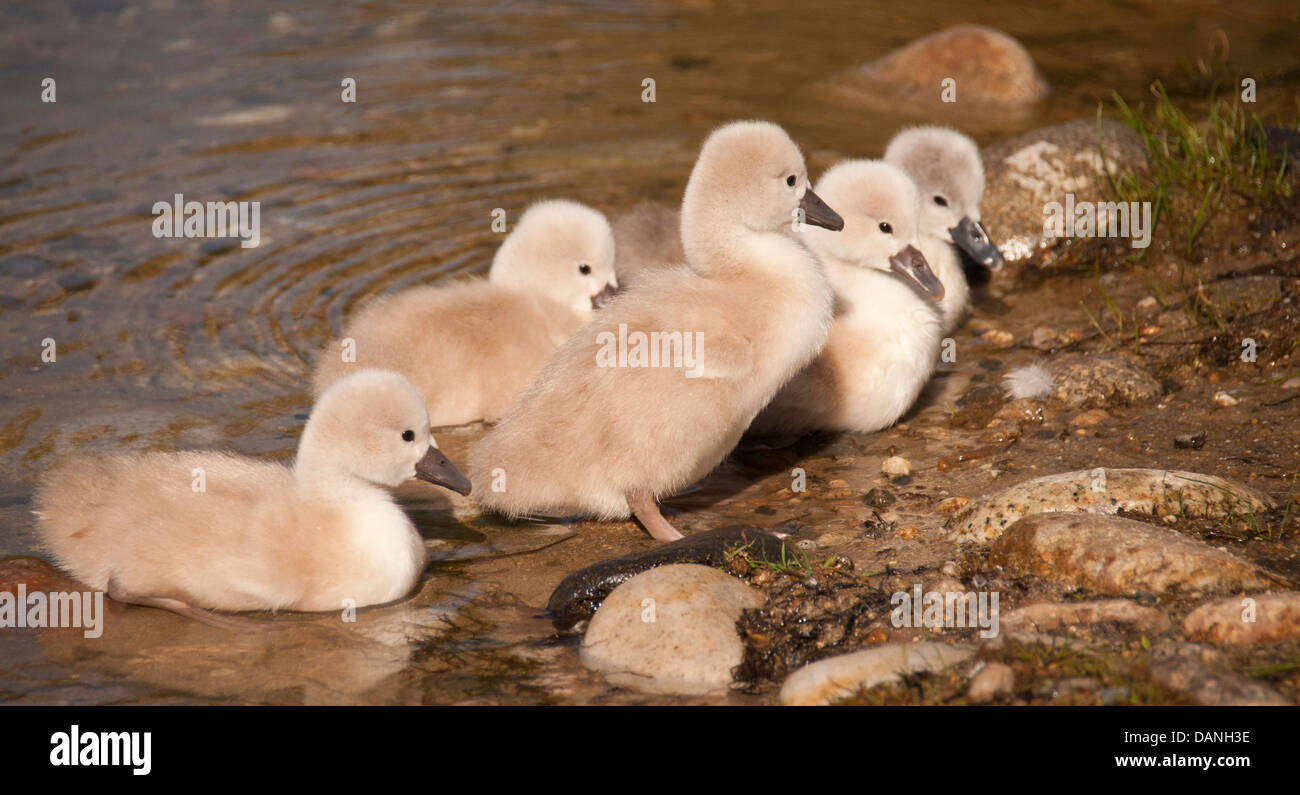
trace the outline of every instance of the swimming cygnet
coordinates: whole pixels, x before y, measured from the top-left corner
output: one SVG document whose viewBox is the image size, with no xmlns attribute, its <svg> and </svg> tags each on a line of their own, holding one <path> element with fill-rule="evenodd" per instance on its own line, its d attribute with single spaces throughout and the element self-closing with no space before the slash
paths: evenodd
<svg viewBox="0 0 1300 795">
<path fill-rule="evenodd" d="M 603 213 L 568 200 L 548 200 L 530 206 L 497 251 L 487 277 L 438 286 L 415 287 L 370 301 L 346 326 L 341 340 L 330 344 L 319 354 L 313 389 L 317 395 L 341 377 L 359 368 L 380 368 L 404 374 L 426 398 L 433 427 L 497 420 L 556 350 L 611 297 L 616 286 L 613 233 Z"/>
<path fill-rule="evenodd" d="M 389 602 L 409 592 L 422 572 L 426 555 L 421 537 L 387 490 L 415 477 L 468 495 L 471 483 L 440 453 L 430 432 L 423 398 L 405 378 L 392 372 L 365 370 L 343 377 L 320 396 L 304 428 L 294 467 L 222 453 L 206 452 L 149 453 L 68 460 L 43 477 L 35 498 L 39 535 L 57 563 L 85 584 L 119 601 L 164 608 L 216 626 L 247 627 L 247 622 L 207 611 L 295 610 L 320 611 Z"/>
<path fill-rule="evenodd" d="M 892 425 L 912 405 L 934 368 L 942 339 L 939 303 L 946 291 L 918 250 L 921 195 L 912 180 L 900 169 L 882 161 L 841 162 L 826 172 L 816 185 L 817 193 L 843 213 L 846 228 L 836 235 L 809 228 L 804 237 L 823 262 L 835 292 L 835 320 L 826 344 L 816 358 L 786 385 L 752 424 L 753 435 L 795 434 L 814 429 L 870 432 Z"/>
<path fill-rule="evenodd" d="M 994 270 L 1003 266 L 1003 258 L 980 222 L 980 206 L 985 184 L 984 171 L 977 144 L 965 134 L 944 127 L 924 126 L 904 130 L 895 135 L 885 150 L 884 160 L 903 169 L 919 187 L 921 194 L 921 250 L 947 292 L 940 305 L 944 318 L 944 335 L 949 334 L 958 326 L 969 306 L 969 289 L 958 250 L 964 252 L 978 265 Z"/>
<path fill-rule="evenodd" d="M 664 271 L 618 298 L 577 336 L 562 347 L 497 426 L 470 450 L 470 477 L 487 479 L 478 499 L 485 507 L 511 515 L 583 515 L 609 519 L 636 516 L 655 539 L 670 540 L 682 537 L 659 512 L 657 499 L 698 481 L 725 458 L 759 410 L 822 347 L 831 321 L 831 291 L 822 267 L 801 240 L 795 224 L 800 208 L 806 223 L 839 230 L 844 222 L 810 190 L 802 154 L 783 129 L 767 122 L 734 122 L 718 129 L 706 139 L 683 195 L 680 233 L 690 268 Z"/>
</svg>

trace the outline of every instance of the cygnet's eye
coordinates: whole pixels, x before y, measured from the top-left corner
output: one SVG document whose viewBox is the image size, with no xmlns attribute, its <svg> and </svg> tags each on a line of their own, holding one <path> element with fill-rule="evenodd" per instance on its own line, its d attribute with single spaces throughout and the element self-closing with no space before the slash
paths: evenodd
<svg viewBox="0 0 1300 795">
<path fill-rule="evenodd" d="M 591 272 L 591 266 L 585 263 L 579 265 L 579 270 L 581 274 L 585 275 L 589 275 Z"/>
<path fill-rule="evenodd" d="M 947 207 L 948 205 L 947 199 L 940 195 L 935 195 L 933 199 L 936 205 Z"/>
<path fill-rule="evenodd" d="M 879 228 L 883 233 L 892 235 L 892 226 L 887 222 L 882 221 L 879 225 Z"/>
<path fill-rule="evenodd" d="M 792 174 L 787 177 L 786 182 L 787 185 L 793 187 L 796 183 L 797 179 L 796 175 Z"/>
<path fill-rule="evenodd" d="M 415 435 L 414 431 L 409 429 L 402 432 L 402 437 L 403 441 L 408 442 L 413 442 L 415 439 Z"/>
</svg>

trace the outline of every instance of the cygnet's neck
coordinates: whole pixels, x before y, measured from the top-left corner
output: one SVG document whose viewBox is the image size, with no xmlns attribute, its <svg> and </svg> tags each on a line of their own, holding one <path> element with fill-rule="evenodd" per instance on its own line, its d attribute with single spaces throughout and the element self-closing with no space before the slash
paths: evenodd
<svg viewBox="0 0 1300 795">
<path fill-rule="evenodd" d="M 293 469 L 297 489 L 300 495 L 308 497 L 317 502 L 350 502 L 360 500 L 391 500 L 391 495 L 385 487 L 362 478 L 347 469 L 346 464 L 340 461 L 322 446 L 323 442 L 315 435 L 310 422 L 304 433 Z"/>
</svg>

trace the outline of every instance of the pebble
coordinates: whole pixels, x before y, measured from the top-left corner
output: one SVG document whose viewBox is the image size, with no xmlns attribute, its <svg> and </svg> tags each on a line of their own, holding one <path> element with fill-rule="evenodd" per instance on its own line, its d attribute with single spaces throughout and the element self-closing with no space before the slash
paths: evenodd
<svg viewBox="0 0 1300 795">
<path fill-rule="evenodd" d="M 897 476 L 910 475 L 912 470 L 910 462 L 906 459 L 898 456 L 895 456 L 884 459 L 881 465 L 881 472 L 892 477 Z"/>
<path fill-rule="evenodd" d="M 972 656 L 972 649 L 936 642 L 898 643 L 825 659 L 804 666 L 789 676 L 782 685 L 779 698 L 783 705 L 792 706 L 822 705 L 883 683 L 898 681 L 902 674 L 941 670 L 964 661 Z"/>
<path fill-rule="evenodd" d="M 1240 401 L 1236 398 L 1224 391 L 1219 391 L 1214 395 L 1213 400 L 1216 404 L 1222 407 L 1232 407 L 1238 405 Z"/>
<path fill-rule="evenodd" d="M 654 694 L 697 695 L 726 691 L 732 680 L 731 669 L 742 662 L 744 648 L 734 626 L 744 609 L 762 606 L 763 595 L 740 580 L 713 568 L 692 564 L 670 564 L 641 573 L 613 590 L 592 618 L 578 654 L 585 665 L 603 674 L 611 684 Z"/>
<path fill-rule="evenodd" d="M 990 542 L 1017 521 L 1033 514 L 1051 512 L 1092 512 L 1110 514 L 1123 510 L 1139 513 L 1178 516 L 1185 512 L 1197 516 L 1221 517 L 1253 511 L 1272 510 L 1274 501 L 1262 492 L 1215 476 L 1174 470 L 1142 469 L 1079 470 L 1036 478 L 975 500 L 945 523 L 953 532 L 953 541 Z"/>
<path fill-rule="evenodd" d="M 1206 706 L 1286 706 L 1291 704 L 1278 693 L 1262 683 L 1231 671 L 1191 659 L 1178 658 L 1165 661 L 1152 666 L 1150 673 L 1152 679 L 1167 688 L 1186 696 L 1196 704 Z"/>
<path fill-rule="evenodd" d="M 951 514 L 963 508 L 970 503 L 970 498 L 958 496 L 948 498 L 937 504 L 936 509 L 939 513 Z"/>
<path fill-rule="evenodd" d="M 1110 414 L 1103 409 L 1091 409 L 1075 416 L 1070 420 L 1069 424 L 1074 427 L 1080 427 L 1084 428 L 1094 426 L 1109 418 Z"/>
<path fill-rule="evenodd" d="M 1126 595 L 1138 591 L 1218 592 L 1267 587 L 1268 581 L 1256 566 L 1229 553 L 1169 529 L 1119 517 L 1077 514 L 1038 514 L 1016 522 L 992 544 L 988 561 L 1016 575 L 1033 574 L 1048 580 L 1111 595 Z"/>
<path fill-rule="evenodd" d="M 1044 632 L 1059 630 L 1063 627 L 1107 623 L 1117 623 L 1129 625 L 1144 631 L 1158 632 L 1170 629 L 1171 623 L 1167 616 L 1161 611 L 1123 599 L 1111 599 L 1089 602 L 1067 602 L 1063 603 L 1039 602 L 1015 609 L 1001 616 L 999 622 L 1001 629 L 1008 631 L 1026 630 Z"/>
<path fill-rule="evenodd" d="M 1207 432 L 1203 430 L 1194 433 L 1184 434 L 1174 437 L 1174 444 L 1177 449 L 1201 449 L 1204 445 L 1207 439 Z"/>
<path fill-rule="evenodd" d="M 983 343 L 987 346 L 994 349 L 1003 349 L 1010 348 L 1014 343 L 1014 337 L 1011 333 L 1001 329 L 992 329 L 982 334 L 980 338 Z"/>
<path fill-rule="evenodd" d="M 1015 686 L 1015 673 L 1008 665 L 994 662 L 984 666 L 973 676 L 967 694 L 967 700 L 973 703 L 985 703 L 1013 693 Z"/>
<path fill-rule="evenodd" d="M 1036 327 L 1032 333 L 1031 338 L 1031 345 L 1036 348 L 1042 350 L 1049 350 L 1055 347 L 1059 343 L 1060 335 L 1056 329 L 1049 327 Z"/>
<path fill-rule="evenodd" d="M 1300 377 L 1294 377 L 1287 380 L 1281 384 L 1281 389 L 1300 389 Z"/>
<path fill-rule="evenodd" d="M 1278 593 L 1254 595 L 1248 597 L 1238 596 L 1205 604 L 1192 611 L 1183 622 L 1184 630 L 1190 639 L 1218 644 L 1247 645 L 1283 639 L 1300 637 L 1300 592 Z"/>
<path fill-rule="evenodd" d="M 1146 296 L 1136 303 L 1136 312 L 1139 317 L 1146 318 L 1151 318 L 1155 317 L 1160 313 L 1161 309 L 1159 301 L 1153 296 Z"/>
<path fill-rule="evenodd" d="M 895 502 L 895 497 L 883 488 L 875 487 L 866 493 L 864 500 L 867 505 L 877 508 L 883 508 Z"/>
</svg>

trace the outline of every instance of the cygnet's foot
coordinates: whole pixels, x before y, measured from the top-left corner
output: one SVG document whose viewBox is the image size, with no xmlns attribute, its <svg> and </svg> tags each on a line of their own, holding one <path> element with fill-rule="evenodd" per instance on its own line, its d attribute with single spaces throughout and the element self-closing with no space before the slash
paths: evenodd
<svg viewBox="0 0 1300 795">
<path fill-rule="evenodd" d="M 667 542 L 678 540 L 685 537 L 662 516 L 655 499 L 648 491 L 631 491 L 626 494 L 627 506 L 649 533 L 657 540 Z"/>
<path fill-rule="evenodd" d="M 271 628 L 268 624 L 244 618 L 216 613 L 205 609 L 194 607 L 178 600 L 161 597 L 153 597 L 138 595 L 124 589 L 110 577 L 107 589 L 108 597 L 119 602 L 163 609 L 210 626 L 231 631 L 260 632 Z"/>
</svg>

